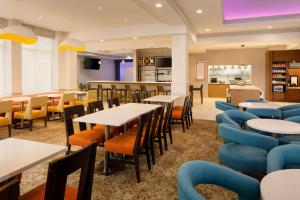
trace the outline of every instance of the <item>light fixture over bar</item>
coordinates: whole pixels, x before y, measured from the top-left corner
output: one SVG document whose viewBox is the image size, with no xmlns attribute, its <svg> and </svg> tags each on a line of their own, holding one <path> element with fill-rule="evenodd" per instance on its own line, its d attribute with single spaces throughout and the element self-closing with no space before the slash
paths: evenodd
<svg viewBox="0 0 300 200">
<path fill-rule="evenodd" d="M 59 44 L 58 49 L 60 51 L 68 50 L 77 51 L 85 51 L 86 49 L 85 45 L 80 40 L 71 38 L 69 38 L 64 40 Z"/>
<path fill-rule="evenodd" d="M 38 39 L 34 32 L 33 32 L 27 28 L 21 25 L 11 25 L 13 26 L 9 26 L 5 27 L 1 32 L 0 30 L 0 39 L 5 40 L 9 40 L 18 42 L 24 44 L 34 44 Z"/>
</svg>

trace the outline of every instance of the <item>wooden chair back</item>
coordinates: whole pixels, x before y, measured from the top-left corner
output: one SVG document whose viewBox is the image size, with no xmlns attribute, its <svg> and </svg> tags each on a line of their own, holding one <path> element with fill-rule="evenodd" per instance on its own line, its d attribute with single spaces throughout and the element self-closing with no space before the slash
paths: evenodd
<svg viewBox="0 0 300 200">
<path fill-rule="evenodd" d="M 133 94 L 132 95 L 132 102 L 135 103 L 141 103 L 141 101 L 139 93 L 135 93 Z"/>
<path fill-rule="evenodd" d="M 165 131 L 167 130 L 169 125 L 170 125 L 172 116 L 173 104 L 174 103 L 169 103 L 168 102 L 166 111 L 163 117 L 163 122 L 162 126 L 164 132 Z"/>
<path fill-rule="evenodd" d="M 103 101 L 93 101 L 95 102 L 90 102 L 88 105 L 88 113 L 93 113 L 104 110 L 104 108 Z"/>
<path fill-rule="evenodd" d="M 77 105 L 79 106 L 74 106 L 65 108 L 64 110 L 65 124 L 67 140 L 68 140 L 69 136 L 74 134 L 75 133 L 74 131 L 73 120 L 75 117 L 79 117 L 84 116 L 84 106 L 82 105 Z M 87 130 L 86 123 L 79 123 L 80 132 L 81 131 Z"/>
<path fill-rule="evenodd" d="M 18 200 L 20 195 L 20 179 L 16 178 L 12 180 L 0 187 L 0 199 L 7 200 Z"/>
<path fill-rule="evenodd" d="M 139 120 L 135 142 L 133 152 L 134 156 L 138 156 L 138 155 L 140 152 L 141 143 L 143 142 L 142 139 L 142 138 L 144 138 L 144 140 L 149 137 L 150 128 L 152 119 L 152 115 L 153 113 L 151 110 L 151 112 L 144 114 L 139 118 Z M 146 135 L 143 137 L 143 132 Z M 144 127 L 145 129 L 145 133 L 144 131 Z"/>
<path fill-rule="evenodd" d="M 47 180 L 45 194 L 45 200 L 64 199 L 65 195 L 65 192 L 67 181 L 68 176 L 78 170 L 80 170 L 80 177 L 78 191 L 77 196 L 77 200 L 90 200 L 92 193 L 93 179 L 96 155 L 97 143 L 93 143 L 88 146 L 72 154 L 54 161 L 49 164 Z"/>
<path fill-rule="evenodd" d="M 161 130 L 162 120 L 163 122 L 164 107 L 162 106 L 158 108 L 154 111 L 154 116 L 153 118 L 151 130 L 150 139 L 151 140 L 155 139 L 155 138 Z"/>
<path fill-rule="evenodd" d="M 113 108 L 115 106 L 116 107 L 120 106 L 120 101 L 118 97 L 114 97 L 116 98 L 109 99 L 108 102 L 108 106 L 109 108 Z"/>
</svg>

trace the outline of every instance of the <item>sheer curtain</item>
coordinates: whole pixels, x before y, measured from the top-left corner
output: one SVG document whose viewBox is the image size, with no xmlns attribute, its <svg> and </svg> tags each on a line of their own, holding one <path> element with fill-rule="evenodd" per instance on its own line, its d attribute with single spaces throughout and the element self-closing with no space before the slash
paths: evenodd
<svg viewBox="0 0 300 200">
<path fill-rule="evenodd" d="M 38 42 L 32 45 L 22 45 L 22 89 L 23 93 L 40 92 L 52 91 L 52 72 L 54 64 L 53 61 L 53 57 L 55 45 L 54 39 L 38 36 Z"/>
</svg>

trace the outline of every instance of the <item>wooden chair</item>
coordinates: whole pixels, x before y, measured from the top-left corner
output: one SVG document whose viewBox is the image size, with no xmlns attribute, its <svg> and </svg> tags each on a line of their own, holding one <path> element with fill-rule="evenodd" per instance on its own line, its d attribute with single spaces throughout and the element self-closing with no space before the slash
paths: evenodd
<svg viewBox="0 0 300 200">
<path fill-rule="evenodd" d="M 94 170 L 95 164 L 97 144 L 93 143 L 86 147 L 72 154 L 56 160 L 52 161 L 49 165 L 48 169 L 47 182 L 37 187 L 21 196 L 19 200 L 64 200 L 74 199 L 81 200 L 90 200 L 92 195 L 92 191 Z M 78 189 L 67 185 L 67 180 L 68 176 L 76 171 L 80 171 Z"/>
<path fill-rule="evenodd" d="M 193 124 L 193 120 L 192 105 L 192 100 L 193 102 L 192 97 L 189 97 L 188 105 L 187 106 L 187 110 L 186 110 L 189 123 L 190 125 L 192 121 Z"/>
<path fill-rule="evenodd" d="M 88 90 L 86 93 L 85 98 L 83 100 L 75 101 L 75 105 L 84 105 L 82 106 L 88 107 L 88 105 L 90 102 L 94 102 L 97 101 L 98 97 L 97 94 L 97 90 Z"/>
<path fill-rule="evenodd" d="M 63 117 L 64 109 L 75 105 L 76 97 L 75 98 L 75 93 L 64 93 L 66 94 L 62 94 L 61 98 L 60 98 L 58 103 L 57 105 L 49 106 L 48 107 L 48 117 L 50 113 L 59 113 L 63 121 Z"/>
<path fill-rule="evenodd" d="M 65 118 L 65 122 L 67 141 L 67 145 L 68 151 L 67 149 L 67 154 L 69 154 L 71 149 L 71 145 L 79 146 L 81 147 L 85 147 L 94 142 L 97 142 L 99 145 L 104 143 L 105 138 L 105 134 L 104 131 L 91 130 L 87 130 L 86 124 L 84 123 L 79 123 L 79 127 L 80 131 L 77 133 L 75 133 L 73 123 L 73 118 L 75 117 L 79 117 L 84 116 L 84 107 L 81 105 L 77 105 L 79 106 L 76 106 L 65 108 L 64 112 Z"/>
<path fill-rule="evenodd" d="M 189 85 L 189 95 L 191 98 L 191 106 L 193 106 L 194 92 L 194 86 L 193 85 Z"/>
<path fill-rule="evenodd" d="M 8 127 L 8 136 L 11 137 L 11 132 L 12 116 L 12 101 L 0 101 L 0 114 L 2 114 L 5 116 L 0 116 L 0 127 L 8 126 L 6 127 Z"/>
<path fill-rule="evenodd" d="M 48 97 L 44 96 L 40 96 L 42 97 L 32 97 L 30 98 L 26 107 L 25 111 L 19 111 L 14 113 L 14 119 L 24 120 L 28 120 L 29 122 L 29 128 L 31 132 L 32 130 L 33 120 L 43 118 L 44 120 L 45 127 L 47 127 L 47 113 Z"/>
<path fill-rule="evenodd" d="M 103 95 L 105 91 L 106 93 L 106 99 L 112 98 L 112 89 L 110 85 L 106 85 L 104 84 L 102 85 L 101 94 L 101 98 L 103 102 Z M 109 94 L 110 92 L 110 96 L 109 98 Z"/>
<path fill-rule="evenodd" d="M 133 94 L 132 95 L 132 102 L 135 103 L 141 103 L 140 94 L 139 93 L 135 93 Z"/>
<path fill-rule="evenodd" d="M 170 143 L 173 144 L 172 132 L 171 125 L 172 117 L 173 103 L 168 103 L 167 106 L 166 112 L 164 113 L 162 125 L 162 139 L 164 139 L 165 150 L 168 150 L 167 137 L 167 135 L 169 135 Z"/>
<path fill-rule="evenodd" d="M 154 113 L 154 116 L 153 116 L 151 128 L 149 140 L 149 144 L 152 160 L 153 166 L 155 163 L 155 154 L 154 143 L 157 137 L 158 144 L 159 142 L 160 153 L 162 156 L 162 147 L 161 132 L 161 128 L 163 119 L 164 111 L 164 106 L 157 108 Z"/>
<path fill-rule="evenodd" d="M 115 107 L 120 106 L 120 99 L 116 97 L 115 98 L 109 99 L 108 102 L 108 106 L 109 108 L 113 108 L 115 105 Z"/>
<path fill-rule="evenodd" d="M 104 106 L 102 101 L 95 101 L 97 102 L 92 102 L 88 104 L 88 113 L 93 113 L 104 110 Z M 101 124 L 91 124 L 91 127 L 93 131 L 102 132 L 105 134 L 105 126 Z M 110 129 L 110 135 L 111 137 L 118 134 L 123 131 L 122 127 L 115 127 L 111 126 Z"/>
<path fill-rule="evenodd" d="M 155 94 L 153 96 L 157 95 L 156 94 L 156 90 L 154 89 L 146 89 L 148 88 L 144 85 L 140 85 L 140 87 L 141 95 L 142 99 L 148 98 L 148 97 L 153 95 L 151 94 Z"/>
<path fill-rule="evenodd" d="M 133 158 L 132 160 L 123 160 L 122 158 L 122 161 L 128 164 L 132 164 L 135 165 L 136 177 L 138 184 L 140 181 L 140 173 L 139 156 L 141 152 L 144 147 L 144 140 L 148 137 L 147 134 L 149 134 L 149 130 L 152 118 L 152 112 L 148 112 L 150 113 L 145 114 L 140 117 L 138 128 L 136 130 L 136 134 L 134 135 L 126 133 L 115 137 L 106 141 L 105 141 L 104 145 L 106 161 L 107 160 L 109 164 L 110 154 L 110 153 L 114 153 L 124 155 L 126 155 Z M 147 156 L 147 150 L 146 152 L 148 167 L 148 169 L 151 169 L 150 157 L 149 153 Z M 146 127 L 146 129 L 143 128 Z M 105 170 L 108 171 L 108 169 Z"/>
<path fill-rule="evenodd" d="M 158 85 L 157 88 L 157 93 L 159 96 L 161 92 L 164 96 L 165 92 L 164 87 L 162 85 Z"/>
<path fill-rule="evenodd" d="M 8 181 L 0 187 L 0 199 L 7 200 L 19 200 L 20 192 L 20 179 L 16 178 L 13 179 Z"/>
<path fill-rule="evenodd" d="M 186 127 L 189 128 L 187 112 L 188 103 L 189 99 L 189 96 L 186 96 L 184 101 L 184 105 L 182 106 L 176 106 L 173 108 L 172 115 L 172 121 L 173 123 L 177 123 L 178 122 L 182 124 L 182 127 L 184 133 L 185 131 L 185 124 L 184 124 L 186 121 Z"/>
</svg>

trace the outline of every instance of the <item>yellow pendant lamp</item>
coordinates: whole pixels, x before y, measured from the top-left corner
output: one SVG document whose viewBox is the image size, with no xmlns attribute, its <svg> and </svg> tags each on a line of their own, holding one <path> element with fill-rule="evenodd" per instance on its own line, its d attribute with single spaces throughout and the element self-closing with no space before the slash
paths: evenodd
<svg viewBox="0 0 300 200">
<path fill-rule="evenodd" d="M 85 45 L 79 40 L 71 38 L 69 38 L 64 40 L 59 44 L 58 49 L 60 51 L 68 50 L 77 51 L 85 51 L 86 49 Z"/>
<path fill-rule="evenodd" d="M 5 27 L 1 32 L 0 30 L 0 39 L 6 40 L 10 40 L 18 42 L 24 44 L 34 44 L 38 39 L 37 37 L 32 31 L 25 27 L 21 25 L 13 25 Z"/>
</svg>

